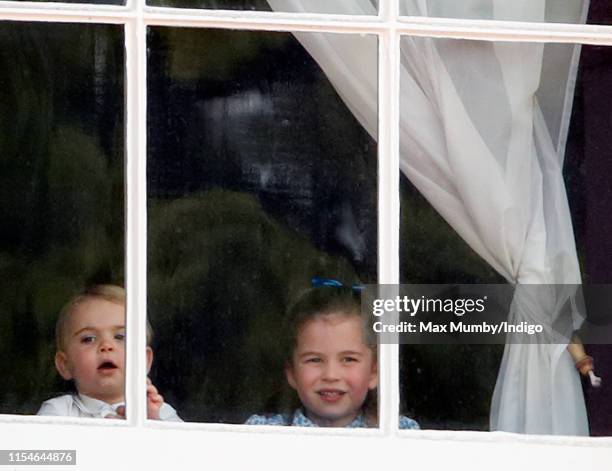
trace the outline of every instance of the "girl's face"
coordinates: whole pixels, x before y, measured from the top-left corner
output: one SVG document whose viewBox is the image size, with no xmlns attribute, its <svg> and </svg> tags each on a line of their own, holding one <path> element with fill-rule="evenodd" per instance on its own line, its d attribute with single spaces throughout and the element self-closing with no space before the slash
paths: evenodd
<svg viewBox="0 0 612 471">
<path fill-rule="evenodd" d="M 364 344 L 361 320 L 358 315 L 348 315 L 341 313 L 334 313 L 329 315 L 319 316 L 305 323 L 298 332 L 297 343 L 291 362 L 286 368 L 287 381 L 296 391 L 305 409 L 306 415 L 319 426 L 336 427 L 343 427 L 351 423 L 360 413 L 368 391 L 375 388 L 378 380 L 377 366 L 370 348 Z"/>
</svg>

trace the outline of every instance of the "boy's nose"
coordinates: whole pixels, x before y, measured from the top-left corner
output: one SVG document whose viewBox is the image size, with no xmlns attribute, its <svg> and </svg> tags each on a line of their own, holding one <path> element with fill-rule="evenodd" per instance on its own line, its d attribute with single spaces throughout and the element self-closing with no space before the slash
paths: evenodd
<svg viewBox="0 0 612 471">
<path fill-rule="evenodd" d="M 108 340 L 104 339 L 105 340 L 102 340 L 99 346 L 99 350 L 103 352 L 115 350 L 112 342 Z"/>
</svg>

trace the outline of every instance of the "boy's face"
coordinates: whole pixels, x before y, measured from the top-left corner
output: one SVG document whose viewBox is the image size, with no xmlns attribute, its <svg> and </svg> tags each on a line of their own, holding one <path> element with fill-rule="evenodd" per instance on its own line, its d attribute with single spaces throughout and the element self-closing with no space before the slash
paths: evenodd
<svg viewBox="0 0 612 471">
<path fill-rule="evenodd" d="M 57 352 L 55 361 L 57 369 L 63 378 L 67 380 L 73 379 L 79 393 L 110 403 L 122 402 L 124 398 L 125 370 L 125 306 L 97 298 L 88 298 L 81 303 L 70 313 L 66 328 L 63 351 Z"/>
<path fill-rule="evenodd" d="M 363 343 L 361 319 L 354 315 L 333 314 L 319 317 L 307 322 L 299 331 L 297 339 L 297 346 L 293 354 L 292 362 L 286 368 L 286 375 L 289 383 L 297 392 L 309 418 L 320 426 L 341 427 L 346 426 L 358 416 L 369 390 L 375 388 L 378 380 L 377 368 L 371 349 Z"/>
</svg>

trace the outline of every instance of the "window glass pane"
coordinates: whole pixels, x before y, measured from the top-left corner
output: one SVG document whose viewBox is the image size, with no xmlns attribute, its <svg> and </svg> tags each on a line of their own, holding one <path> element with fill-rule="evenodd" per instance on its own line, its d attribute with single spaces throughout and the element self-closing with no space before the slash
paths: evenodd
<svg viewBox="0 0 612 471">
<path fill-rule="evenodd" d="M 15 0 L 18 1 L 25 1 L 44 2 L 48 1 L 57 2 L 67 3 L 96 4 L 102 4 L 121 5 L 125 5 L 125 0 Z"/>
<path fill-rule="evenodd" d="M 271 11 L 293 13 L 345 14 L 350 15 L 377 15 L 379 0 L 363 0 L 348 2 L 341 0 L 328 0 L 324 1 L 314 0 L 294 0 L 290 1 L 282 0 L 147 0 L 148 5 L 187 8 L 198 8 L 228 10 L 238 10 Z"/>
<path fill-rule="evenodd" d="M 0 261 L 1 265 L 0 368 L 6 378 L 0 386 L 0 413 L 36 414 L 43 401 L 75 391 L 74 381 L 63 381 L 54 365 L 56 351 L 55 328 L 60 308 L 88 285 L 104 283 L 123 284 L 124 254 L 124 143 L 124 58 L 123 29 L 118 26 L 1 22 L 0 27 L 0 206 Z M 123 394 L 122 355 L 108 355 L 116 365 L 96 363 L 93 374 L 89 365 L 85 372 L 111 379 L 116 390 Z M 67 355 L 67 376 L 83 378 L 83 387 L 87 389 L 86 378 L 74 371 L 75 359 L 85 356 Z M 64 334 L 69 336 L 83 319 L 70 311 Z M 54 404 L 67 413 L 72 398 L 65 398 Z M 121 308 L 113 316 L 123 317 Z M 72 336 L 63 346 L 72 345 Z M 92 326 L 101 319 L 91 319 Z M 88 389 L 90 395 L 96 394 L 94 389 Z"/>
<path fill-rule="evenodd" d="M 610 129 L 610 112 L 612 77 L 612 49 L 608 47 L 583 45 L 581 51 L 577 81 L 565 160 L 564 173 L 579 257 L 583 283 L 594 288 L 594 292 L 604 295 L 595 302 L 590 302 L 587 295 L 587 321 L 596 322 L 603 318 L 606 324 L 610 318 L 610 296 L 612 292 L 612 241 L 609 235 L 612 224 L 612 162 L 608 150 L 612 144 L 612 133 Z M 583 387 L 591 436 L 612 436 L 612 411 L 607 400 L 612 391 L 612 350 L 609 339 L 602 343 L 585 343 L 585 352 L 594 359 L 595 373 L 604 380 L 599 388 L 592 387 L 587 380 L 583 379 Z"/>
<path fill-rule="evenodd" d="M 609 6 L 602 6 L 605 2 L 591 2 L 584 0 L 544 1 L 497 2 L 493 0 L 469 0 L 465 1 L 445 0 L 427 0 L 418 2 L 413 0 L 400 0 L 400 14 L 412 16 L 428 16 L 433 17 L 512 21 L 570 23 L 584 23 L 588 13 L 590 23 L 609 24 L 612 12 Z M 589 2 L 591 6 L 589 13 Z"/>
<path fill-rule="evenodd" d="M 299 402 L 285 379 L 285 354 L 281 333 L 287 308 L 310 285 L 313 276 L 332 278 L 345 284 L 375 282 L 377 270 L 377 144 L 353 116 L 315 60 L 305 50 L 348 47 L 372 62 L 375 79 L 377 37 L 306 33 L 296 38 L 291 34 L 167 28 L 150 28 L 148 74 L 148 281 L 149 317 L 155 332 L 155 358 L 152 380 L 166 399 L 186 421 L 243 423 L 251 414 L 293 413 Z M 374 134 L 377 121 L 377 85 L 375 80 L 372 89 L 362 90 L 370 99 Z"/>
<path fill-rule="evenodd" d="M 406 283 L 506 283 L 511 281 L 529 284 L 564 285 L 583 282 L 586 286 L 609 283 L 612 252 L 608 237 L 611 211 L 609 159 L 605 150 L 609 147 L 610 53 L 607 47 L 564 44 L 531 44 L 411 38 L 402 38 L 401 102 L 411 104 L 401 109 L 401 282 Z M 589 376 L 580 376 L 565 345 L 443 345 L 401 345 L 401 402 L 403 411 L 414 416 L 423 428 L 489 430 L 572 435 L 611 435 L 612 429 L 608 403 L 603 399 L 610 386 L 593 387 Z M 609 377 L 611 366 L 610 346 L 585 344 L 586 353 L 595 359 L 595 375 Z M 587 302 L 588 309 L 578 308 L 588 317 L 602 314 Z M 549 305 L 533 312 L 534 319 L 553 308 Z M 514 315 L 519 318 L 522 311 L 515 295 Z"/>
<path fill-rule="evenodd" d="M 488 430 L 490 400 L 503 350 L 502 345 L 400 345 L 400 389 L 401 413 L 416 418 L 423 429 L 476 430 Z M 504 279 L 491 268 L 464 242 L 409 181 L 402 173 L 401 180 L 400 281 L 407 284 L 504 283 Z"/>
</svg>

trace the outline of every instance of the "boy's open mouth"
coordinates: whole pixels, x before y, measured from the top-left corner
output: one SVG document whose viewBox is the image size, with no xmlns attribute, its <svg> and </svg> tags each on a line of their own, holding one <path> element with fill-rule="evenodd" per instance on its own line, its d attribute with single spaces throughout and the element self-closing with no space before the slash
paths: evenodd
<svg viewBox="0 0 612 471">
<path fill-rule="evenodd" d="M 118 368 L 112 361 L 104 361 L 98 366 L 98 370 L 104 372 L 109 372 L 114 370 Z"/>
</svg>

